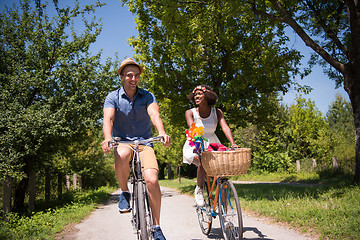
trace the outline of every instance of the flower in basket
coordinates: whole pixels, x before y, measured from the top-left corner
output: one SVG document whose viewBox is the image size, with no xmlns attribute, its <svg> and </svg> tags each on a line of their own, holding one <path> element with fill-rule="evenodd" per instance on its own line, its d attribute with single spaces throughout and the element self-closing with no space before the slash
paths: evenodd
<svg viewBox="0 0 360 240">
<path fill-rule="evenodd" d="M 201 140 L 207 141 L 209 141 L 202 136 L 204 134 L 203 127 L 198 127 L 194 124 L 196 123 L 192 123 L 191 127 L 185 131 L 187 138 L 188 142 L 189 140 L 189 145 L 193 147 L 195 145 L 197 150 L 199 148 L 199 144 L 195 144 L 195 143 L 199 143 L 203 141 Z"/>
</svg>

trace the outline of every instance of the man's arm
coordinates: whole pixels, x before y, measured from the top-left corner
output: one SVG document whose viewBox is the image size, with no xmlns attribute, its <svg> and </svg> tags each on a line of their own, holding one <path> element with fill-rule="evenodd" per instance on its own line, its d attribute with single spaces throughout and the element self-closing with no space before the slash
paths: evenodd
<svg viewBox="0 0 360 240">
<path fill-rule="evenodd" d="M 158 104 L 156 103 L 152 103 L 147 107 L 147 111 L 153 124 L 157 130 L 159 134 L 160 137 L 161 135 L 164 139 L 164 146 L 169 147 L 171 142 L 170 136 L 167 135 L 164 129 L 163 123 L 160 117 L 159 108 Z"/>
<path fill-rule="evenodd" d="M 113 108 L 104 108 L 103 111 L 103 128 L 104 140 L 101 144 L 103 151 L 106 154 L 110 152 L 111 151 L 108 145 L 108 142 L 112 140 L 113 123 L 115 116 L 115 109 Z"/>
</svg>

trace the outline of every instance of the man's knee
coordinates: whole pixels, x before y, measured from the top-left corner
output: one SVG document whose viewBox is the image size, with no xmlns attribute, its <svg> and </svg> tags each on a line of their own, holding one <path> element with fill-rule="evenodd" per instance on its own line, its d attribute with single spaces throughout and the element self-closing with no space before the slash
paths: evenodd
<svg viewBox="0 0 360 240">
<path fill-rule="evenodd" d="M 158 171 L 155 169 L 148 169 L 144 170 L 144 175 L 148 188 L 152 188 L 150 187 L 154 186 L 158 185 Z"/>
<path fill-rule="evenodd" d="M 130 161 L 131 157 L 131 151 L 128 150 L 130 149 L 124 148 L 118 148 L 116 152 L 115 153 L 115 164 L 123 165 L 127 165 Z"/>
</svg>

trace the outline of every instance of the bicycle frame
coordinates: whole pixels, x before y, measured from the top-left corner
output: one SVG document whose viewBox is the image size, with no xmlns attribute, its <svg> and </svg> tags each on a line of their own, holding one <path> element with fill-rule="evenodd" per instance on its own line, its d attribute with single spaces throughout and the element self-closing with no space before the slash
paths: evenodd
<svg viewBox="0 0 360 240">
<path fill-rule="evenodd" d="M 218 202 L 219 196 L 219 185 L 218 183 L 219 179 L 218 177 L 214 177 L 213 181 L 210 188 L 210 178 L 207 174 L 206 176 L 207 180 L 206 183 L 209 190 L 209 197 L 210 201 L 211 211 L 213 217 L 215 217 L 219 214 L 216 211 L 216 207 Z M 216 190 L 215 197 L 213 200 L 213 192 L 216 185 Z"/>
<path fill-rule="evenodd" d="M 214 177 L 213 181 L 210 188 L 210 178 L 206 173 L 206 182 L 210 201 L 211 211 L 212 216 L 215 218 L 218 214 L 216 211 L 217 201 L 218 203 L 219 190 L 219 186 L 218 182 L 219 178 L 218 177 Z M 200 146 L 197 152 L 200 162 L 201 162 L 201 154 L 204 150 L 204 147 L 203 140 L 201 140 Z M 216 190 L 215 197 L 213 200 L 213 191 L 216 186 Z"/>
<path fill-rule="evenodd" d="M 242 233 L 243 229 L 242 222 L 241 209 L 237 193 L 235 188 L 232 182 L 226 177 L 214 176 L 212 184 L 210 181 L 210 177 L 206 174 L 205 188 L 204 193 L 207 193 L 207 199 L 205 199 L 205 206 L 196 208 L 198 216 L 199 222 L 202 232 L 206 235 L 210 234 L 212 222 L 212 218 L 216 218 L 218 214 L 219 216 L 222 231 L 225 239 L 228 240 L 236 239 L 237 240 L 242 239 Z M 201 163 L 201 157 L 203 149 L 203 142 L 198 149 L 197 154 Z M 215 189 L 215 197 L 213 193 Z M 234 203 L 231 201 L 234 200 Z"/>
<path fill-rule="evenodd" d="M 132 169 L 134 173 L 135 177 L 136 180 L 140 180 L 144 178 L 142 178 L 141 165 L 141 160 L 139 156 L 139 145 L 150 142 L 158 140 L 162 141 L 162 137 L 154 137 L 147 139 L 143 140 L 125 141 L 120 141 L 122 140 L 118 137 L 116 137 L 115 136 L 114 141 L 110 141 L 109 143 L 112 147 L 116 146 L 120 143 L 125 144 L 135 145 L 135 147 L 131 147 L 134 151 L 135 149 L 132 162 Z M 135 158 L 136 160 L 136 162 L 133 161 Z M 136 163 L 136 168 L 135 169 L 135 165 Z"/>
<path fill-rule="evenodd" d="M 162 140 L 162 137 L 155 137 L 144 140 L 123 141 L 119 138 L 115 137 L 114 140 L 109 143 L 109 146 L 114 147 L 118 146 L 120 144 L 130 144 L 130 148 L 134 151 L 131 167 L 131 172 L 130 176 L 131 182 L 133 186 L 132 207 L 132 219 L 131 221 L 134 228 L 137 232 L 138 238 L 143 239 L 152 239 L 152 233 L 151 235 L 150 230 L 152 223 L 152 218 L 147 189 L 145 180 L 143 178 L 141 168 L 141 161 L 139 151 L 139 145 L 157 140 Z"/>
</svg>

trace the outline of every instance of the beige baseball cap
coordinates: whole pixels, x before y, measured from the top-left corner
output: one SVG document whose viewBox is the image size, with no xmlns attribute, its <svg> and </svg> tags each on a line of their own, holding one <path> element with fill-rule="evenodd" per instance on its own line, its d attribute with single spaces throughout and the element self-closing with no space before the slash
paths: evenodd
<svg viewBox="0 0 360 240">
<path fill-rule="evenodd" d="M 120 74 L 121 76 L 121 73 L 124 67 L 126 67 L 128 65 L 134 65 L 138 66 L 140 70 L 140 74 L 143 73 L 143 67 L 135 62 L 132 58 L 128 58 L 124 60 L 121 63 L 120 67 L 117 72 L 119 76 Z"/>
</svg>

